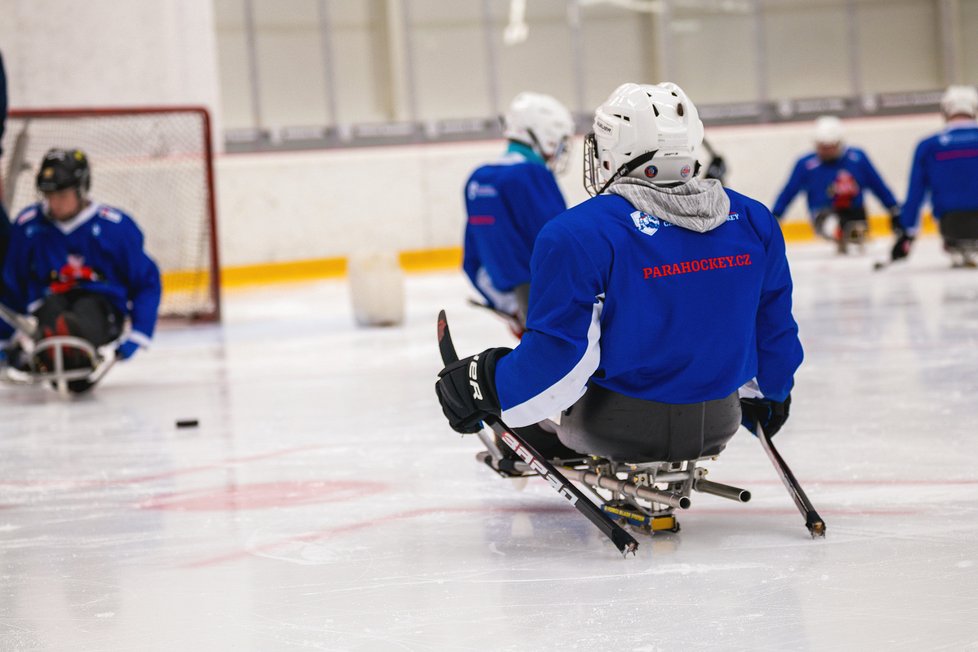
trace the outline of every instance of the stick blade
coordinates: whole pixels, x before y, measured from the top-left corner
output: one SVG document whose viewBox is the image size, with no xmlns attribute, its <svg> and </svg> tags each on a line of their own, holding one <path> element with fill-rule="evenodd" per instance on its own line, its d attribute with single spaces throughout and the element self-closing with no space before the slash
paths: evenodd
<svg viewBox="0 0 978 652">
<path fill-rule="evenodd" d="M 443 365 L 447 365 L 458 360 L 458 357 L 453 344 L 447 320 L 446 311 L 443 309 L 438 312 L 437 327 L 438 346 Z"/>
</svg>

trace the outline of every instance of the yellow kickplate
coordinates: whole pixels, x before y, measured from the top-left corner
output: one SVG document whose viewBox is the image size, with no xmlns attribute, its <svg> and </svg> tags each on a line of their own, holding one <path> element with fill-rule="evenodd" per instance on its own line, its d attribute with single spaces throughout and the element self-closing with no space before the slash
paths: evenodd
<svg viewBox="0 0 978 652">
<path fill-rule="evenodd" d="M 651 525 L 652 531 L 671 530 L 675 529 L 677 523 L 675 517 L 670 515 L 671 516 L 653 517 Z"/>
<path fill-rule="evenodd" d="M 621 508 L 605 505 L 604 508 L 605 511 L 638 523 L 643 524 L 648 520 L 647 516 L 643 514 L 629 511 Z"/>
</svg>

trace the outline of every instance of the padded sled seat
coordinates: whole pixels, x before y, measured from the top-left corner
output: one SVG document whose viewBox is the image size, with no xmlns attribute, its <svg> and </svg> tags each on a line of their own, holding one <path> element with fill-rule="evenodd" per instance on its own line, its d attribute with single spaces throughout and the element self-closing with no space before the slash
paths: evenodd
<svg viewBox="0 0 978 652">
<path fill-rule="evenodd" d="M 562 443 L 572 449 L 618 462 L 677 462 L 713 456 L 721 452 L 739 427 L 741 419 L 740 401 L 736 392 L 722 399 L 690 404 L 668 404 L 628 397 L 592 384 L 582 398 L 564 412 L 557 430 Z"/>
</svg>

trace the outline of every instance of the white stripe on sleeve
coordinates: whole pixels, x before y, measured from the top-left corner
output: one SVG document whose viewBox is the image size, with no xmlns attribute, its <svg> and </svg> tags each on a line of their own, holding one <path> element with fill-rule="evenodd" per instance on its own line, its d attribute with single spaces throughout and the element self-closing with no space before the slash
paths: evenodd
<svg viewBox="0 0 978 652">
<path fill-rule="evenodd" d="M 586 391 L 588 381 L 600 364 L 600 319 L 603 306 L 603 294 L 592 308 L 592 317 L 587 336 L 587 348 L 579 361 L 566 375 L 551 386 L 535 396 L 503 412 L 501 418 L 512 427 L 520 427 L 536 423 L 553 416 L 575 403 Z"/>
<path fill-rule="evenodd" d="M 499 290 L 493 285 L 488 273 L 484 267 L 480 267 L 476 275 L 476 284 L 492 302 L 495 308 L 504 312 L 511 314 L 515 314 L 518 309 L 518 303 L 516 297 L 515 292 L 503 292 Z"/>
</svg>

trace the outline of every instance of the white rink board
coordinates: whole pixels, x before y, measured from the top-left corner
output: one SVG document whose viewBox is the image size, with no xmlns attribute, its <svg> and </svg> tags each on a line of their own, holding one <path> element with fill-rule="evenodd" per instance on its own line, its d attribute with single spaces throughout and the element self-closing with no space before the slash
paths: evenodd
<svg viewBox="0 0 978 652">
<path fill-rule="evenodd" d="M 503 141 L 471 142 L 280 153 L 236 154 L 219 157 L 216 166 L 222 266 L 234 266 L 347 256 L 363 247 L 380 247 L 401 251 L 461 246 L 465 218 L 463 184 L 476 167 L 499 157 L 506 147 Z M 729 166 L 728 186 L 771 207 L 797 159 L 812 149 L 812 122 L 782 124 L 707 128 L 707 137 Z M 865 150 L 899 202 L 904 200 L 912 155 L 918 140 L 941 129 L 941 119 L 935 114 L 845 121 L 848 141 Z M 582 137 L 574 140 L 567 173 L 558 179 L 570 207 L 587 198 L 582 182 Z M 785 214 L 788 220 L 807 220 L 807 206 L 800 195 Z M 870 214 L 884 214 L 884 210 L 874 196 L 866 195 Z"/>
<path fill-rule="evenodd" d="M 868 268 L 888 243 L 878 242 L 869 256 L 839 260 L 826 244 L 791 247 L 797 314 L 808 358 L 797 378 L 791 420 L 775 441 L 827 523 L 827 538 L 814 542 L 757 442 L 741 432 L 711 469 L 711 479 L 748 488 L 755 497 L 746 506 L 695 493 L 679 534 L 644 539 L 636 557 L 624 560 L 593 526 L 536 480 L 521 493 L 474 461 L 477 441 L 450 432 L 434 399 L 436 311 L 446 307 L 460 354 L 513 343 L 503 324 L 463 304 L 470 291 L 457 273 L 407 277 L 407 321 L 395 330 L 360 330 L 354 326 L 346 284 L 338 281 L 230 292 L 224 325 L 163 330 L 153 349 L 114 369 L 92 396 L 71 403 L 40 389 L 0 387 L 0 595 L 0 650 L 370 650 L 971 649 L 978 645 L 978 477 L 974 471 L 978 452 L 978 271 L 949 270 L 935 239 L 923 239 L 909 264 L 873 274 Z M 197 417 L 200 428 L 176 430 L 174 420 Z"/>
</svg>

